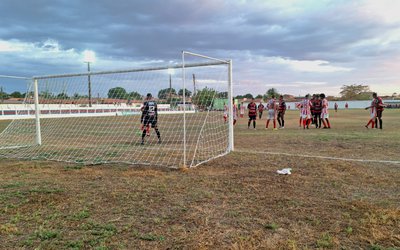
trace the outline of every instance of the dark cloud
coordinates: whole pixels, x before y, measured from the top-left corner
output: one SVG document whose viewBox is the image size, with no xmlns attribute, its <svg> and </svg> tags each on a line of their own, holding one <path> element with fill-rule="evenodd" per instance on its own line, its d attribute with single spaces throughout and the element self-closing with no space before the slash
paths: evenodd
<svg viewBox="0 0 400 250">
<path fill-rule="evenodd" d="M 345 1 L 329 1 L 313 6 L 296 7 L 268 4 L 264 1 L 249 1 L 245 4 L 240 1 L 216 0 L 172 0 L 168 1 L 158 0 L 147 1 L 105 0 L 90 1 L 58 0 L 1 0 L 0 5 L 0 39 L 5 41 L 16 40 L 32 44 L 45 50 L 57 49 L 51 44 L 44 45 L 45 41 L 52 39 L 58 42 L 63 51 L 73 49 L 77 54 L 86 49 L 94 50 L 99 57 L 115 60 L 135 61 L 144 60 L 179 60 L 179 51 L 184 50 L 192 50 L 226 58 L 231 57 L 235 60 L 242 60 L 246 54 L 249 58 L 258 57 L 280 57 L 295 60 L 323 60 L 350 67 L 361 58 L 371 60 L 378 58 L 386 58 L 400 53 L 398 40 L 387 44 L 376 43 L 361 43 L 398 29 L 398 23 L 386 23 L 378 18 L 369 18 L 359 11 L 359 2 L 349 3 Z M 31 69 L 35 67 L 37 72 L 60 70 L 66 65 L 55 66 L 56 60 L 52 61 L 52 65 L 34 58 L 7 57 L 14 65 L 22 65 Z M 67 65 L 71 71 L 79 69 L 79 66 Z M 5 56 L 0 53 L 0 59 L 4 61 Z"/>
</svg>

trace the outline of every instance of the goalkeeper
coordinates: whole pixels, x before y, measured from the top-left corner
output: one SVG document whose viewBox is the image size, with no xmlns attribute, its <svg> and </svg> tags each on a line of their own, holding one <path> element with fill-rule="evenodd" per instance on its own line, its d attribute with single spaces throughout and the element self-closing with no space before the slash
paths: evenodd
<svg viewBox="0 0 400 250">
<path fill-rule="evenodd" d="M 144 145 L 144 139 L 146 135 L 150 136 L 150 126 L 155 129 L 158 139 L 158 143 L 161 143 L 161 136 L 157 126 L 158 113 L 157 108 L 157 104 L 153 99 L 152 101 L 152 97 L 151 93 L 148 93 L 141 109 L 142 113 L 141 121 L 143 130 L 142 133 L 142 139 L 141 144 Z"/>
</svg>

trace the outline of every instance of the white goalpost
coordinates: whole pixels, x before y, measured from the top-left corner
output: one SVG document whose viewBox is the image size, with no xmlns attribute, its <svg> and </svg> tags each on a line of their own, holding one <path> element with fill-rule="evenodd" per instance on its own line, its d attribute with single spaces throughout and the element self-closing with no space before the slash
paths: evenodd
<svg viewBox="0 0 400 250">
<path fill-rule="evenodd" d="M 234 149 L 232 105 L 232 61 L 219 59 L 189 52 L 182 51 L 182 63 L 133 69 L 43 76 L 32 77 L 23 101 L 14 100 L 0 106 L 0 128 L 4 127 L 0 134 L 0 158 L 40 159 L 87 164 L 122 163 L 157 166 L 176 167 L 186 166 L 193 167 L 230 152 Z M 148 107 L 142 105 L 146 101 L 156 107 L 153 113 L 147 113 Z M 224 108 L 229 106 L 229 121 L 224 121 Z M 0 82 L 7 83 L 9 77 L 0 76 Z"/>
</svg>

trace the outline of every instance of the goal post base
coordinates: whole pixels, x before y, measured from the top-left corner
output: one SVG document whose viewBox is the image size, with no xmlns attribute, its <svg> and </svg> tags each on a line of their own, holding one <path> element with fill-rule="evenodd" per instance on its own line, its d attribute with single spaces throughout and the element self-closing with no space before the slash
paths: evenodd
<svg viewBox="0 0 400 250">
<path fill-rule="evenodd" d="M 185 172 L 189 170 L 191 168 L 189 167 L 185 164 L 182 164 L 178 169 L 183 172 Z"/>
</svg>

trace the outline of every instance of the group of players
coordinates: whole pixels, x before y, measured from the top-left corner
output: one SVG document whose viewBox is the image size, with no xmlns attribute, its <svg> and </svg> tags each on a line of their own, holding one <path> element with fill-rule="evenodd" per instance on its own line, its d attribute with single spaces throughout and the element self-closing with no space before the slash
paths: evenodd
<svg viewBox="0 0 400 250">
<path fill-rule="evenodd" d="M 370 106 L 369 106 L 364 109 L 370 109 L 370 118 L 369 122 L 365 126 L 368 130 L 369 126 L 370 124 L 372 128 L 378 128 L 378 124 L 379 124 L 379 128 L 382 129 L 382 113 L 386 105 L 383 102 L 382 98 L 377 95 L 378 94 L 374 92 L 372 96 L 373 96 L 373 99 Z"/>
<path fill-rule="evenodd" d="M 310 100 L 310 95 L 306 95 L 305 99 L 296 105 L 300 112 L 299 127 L 303 127 L 305 129 L 309 129 L 310 124 L 315 124 L 316 129 L 317 128 L 331 129 L 329 118 L 329 114 L 328 110 L 329 104 L 325 94 L 314 95 Z M 285 114 L 287 107 L 282 95 L 276 100 L 273 94 L 265 106 L 261 101 L 259 105 L 256 105 L 253 97 L 247 107 L 249 120 L 248 121 L 248 128 L 249 130 L 252 123 L 254 129 L 256 129 L 257 114 L 260 121 L 265 110 L 269 113 L 266 122 L 265 129 L 268 129 L 271 121 L 273 125 L 273 130 L 278 130 L 276 122 L 278 120 L 279 129 L 285 129 Z M 234 124 L 236 124 L 238 110 L 236 104 L 233 102 L 233 116 Z M 240 117 L 244 118 L 245 107 L 242 101 L 240 109 Z M 228 112 L 228 108 L 225 104 L 224 111 L 224 119 L 227 123 Z"/>
<path fill-rule="evenodd" d="M 314 124 L 316 128 L 330 129 L 331 125 L 329 119 L 329 104 L 324 93 L 320 94 L 314 94 L 311 99 L 309 94 L 299 103 L 295 106 L 300 110 L 299 127 L 303 127 L 303 129 L 309 129 L 310 124 Z M 268 117 L 266 122 L 265 129 L 269 128 L 270 120 L 273 124 L 273 130 L 277 130 L 276 121 L 278 121 L 279 129 L 285 129 L 285 112 L 287 108 L 282 94 L 277 101 L 273 94 L 265 106 L 262 102 L 257 106 L 253 97 L 247 107 L 249 120 L 248 121 L 248 129 L 250 129 L 251 122 L 253 125 L 253 129 L 256 129 L 257 114 L 261 121 L 264 110 L 268 111 Z M 158 129 L 157 124 L 158 115 L 157 104 L 152 98 L 152 94 L 148 93 L 141 109 L 142 113 L 141 119 L 142 129 L 141 143 L 143 146 L 145 137 L 150 135 L 150 127 L 155 129 L 158 139 L 158 143 L 161 143 L 161 135 Z M 369 106 L 364 109 L 370 109 L 370 119 L 368 124 L 364 126 L 368 129 L 370 124 L 372 128 L 376 127 L 382 129 L 382 113 L 385 105 L 380 97 L 378 97 L 377 93 L 373 93 L 373 99 L 370 106 Z M 233 99 L 233 124 L 235 125 L 238 118 L 238 109 Z M 224 105 L 224 119 L 227 123 L 228 113 L 229 109 L 227 105 Z M 244 117 L 244 107 L 243 102 L 240 108 L 240 116 Z"/>
</svg>

